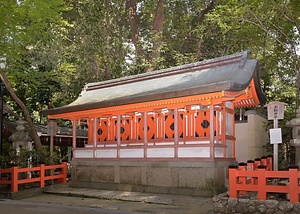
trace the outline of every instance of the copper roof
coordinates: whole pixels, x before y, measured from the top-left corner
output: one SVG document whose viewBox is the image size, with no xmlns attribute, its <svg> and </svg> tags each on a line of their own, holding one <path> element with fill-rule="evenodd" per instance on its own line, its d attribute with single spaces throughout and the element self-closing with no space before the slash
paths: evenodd
<svg viewBox="0 0 300 214">
<path fill-rule="evenodd" d="M 243 90 L 248 87 L 251 80 L 254 79 L 257 94 L 262 105 L 265 103 L 265 97 L 261 89 L 258 72 L 258 60 L 249 58 L 249 51 L 245 51 L 238 53 L 213 59 L 155 71 L 106 81 L 86 84 L 78 98 L 70 104 L 65 106 L 44 111 L 45 115 L 61 114 L 66 113 L 85 110 L 102 108 L 130 104 L 167 99 L 202 94 L 224 91 L 238 91 Z"/>
</svg>

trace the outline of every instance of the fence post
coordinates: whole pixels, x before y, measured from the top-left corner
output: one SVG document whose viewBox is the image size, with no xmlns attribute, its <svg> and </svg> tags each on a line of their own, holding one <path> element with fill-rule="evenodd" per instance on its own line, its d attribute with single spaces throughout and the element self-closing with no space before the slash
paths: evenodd
<svg viewBox="0 0 300 214">
<path fill-rule="evenodd" d="M 232 198 L 238 198 L 237 183 L 237 178 L 236 174 L 238 167 L 239 166 L 234 165 L 230 165 L 229 168 L 229 196 Z"/>
<path fill-rule="evenodd" d="M 254 171 L 255 167 L 255 162 L 252 160 L 248 160 L 247 163 L 247 167 L 251 169 L 248 170 Z M 251 184 L 255 184 L 255 182 L 256 178 L 254 177 L 249 178 L 251 179 L 250 182 Z"/>
<path fill-rule="evenodd" d="M 266 188 L 267 181 L 266 176 L 266 167 L 265 165 L 262 165 L 258 166 L 258 173 L 257 171 L 258 177 L 258 199 L 261 200 L 266 200 L 267 197 Z"/>
<path fill-rule="evenodd" d="M 40 164 L 40 188 L 43 188 L 45 185 L 45 165 L 44 164 Z"/>
<path fill-rule="evenodd" d="M 60 181 L 60 183 L 66 183 L 67 181 L 67 162 L 65 161 L 63 161 L 62 166 L 62 171 L 61 172 L 63 177 Z"/>
<path fill-rule="evenodd" d="M 268 155 L 267 158 L 268 166 L 267 164 L 267 169 L 268 171 L 272 171 L 273 169 L 273 156 L 272 155 Z"/>
<path fill-rule="evenodd" d="M 242 171 L 247 171 L 247 163 L 241 162 L 240 164 L 239 162 L 238 169 Z M 242 177 L 239 176 L 238 179 L 239 183 L 245 185 L 247 182 L 247 177 L 244 176 Z M 247 194 L 247 191 L 239 191 L 239 194 L 243 195 Z"/>
<path fill-rule="evenodd" d="M 14 165 L 11 169 L 11 188 L 12 192 L 17 192 L 18 190 L 18 166 Z"/>
<path fill-rule="evenodd" d="M 255 165 L 254 163 L 255 167 L 255 170 L 257 170 L 258 166 L 261 165 L 261 159 L 260 158 L 256 158 L 255 161 Z"/>
<path fill-rule="evenodd" d="M 298 188 L 299 190 L 298 175 L 298 166 L 296 165 L 294 166 L 289 166 L 289 190 L 290 202 L 292 203 L 299 202 L 299 195 Z"/>
<path fill-rule="evenodd" d="M 268 167 L 267 158 L 266 156 L 262 156 L 261 159 L 261 165 L 265 165 L 267 170 Z"/>
</svg>

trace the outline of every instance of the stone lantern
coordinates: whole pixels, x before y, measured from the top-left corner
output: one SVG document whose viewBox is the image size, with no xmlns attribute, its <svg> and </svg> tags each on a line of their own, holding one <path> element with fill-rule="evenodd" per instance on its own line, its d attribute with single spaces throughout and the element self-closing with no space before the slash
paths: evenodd
<svg viewBox="0 0 300 214">
<path fill-rule="evenodd" d="M 29 146 L 29 142 L 33 140 L 32 139 L 29 135 L 25 130 L 25 128 L 24 124 L 26 123 L 24 120 L 20 119 L 15 123 L 17 123 L 16 132 L 13 133 L 9 138 L 9 140 L 13 142 L 13 148 L 16 150 L 17 154 L 19 153 L 21 148 L 28 148 Z"/>
<path fill-rule="evenodd" d="M 296 150 L 295 159 L 295 164 L 299 166 L 300 166 L 300 109 L 297 109 L 296 112 L 296 118 L 294 118 L 286 123 L 287 128 L 288 127 L 292 127 L 292 135 L 293 139 L 291 140 L 290 141 L 290 145 L 294 146 Z"/>
</svg>

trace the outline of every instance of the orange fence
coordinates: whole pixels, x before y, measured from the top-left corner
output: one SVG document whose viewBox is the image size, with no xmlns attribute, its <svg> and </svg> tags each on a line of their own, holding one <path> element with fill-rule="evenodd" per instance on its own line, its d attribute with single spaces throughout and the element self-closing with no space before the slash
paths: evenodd
<svg viewBox="0 0 300 214">
<path fill-rule="evenodd" d="M 45 182 L 49 180 L 57 180 L 57 183 L 66 183 L 67 181 L 67 164 L 68 163 L 64 162 L 62 164 L 45 166 L 46 165 L 42 164 L 38 167 L 28 168 L 18 168 L 18 166 L 15 166 L 11 168 L 7 169 L 1 169 L 0 167 L 0 185 L 10 185 L 11 187 L 11 191 L 13 192 L 17 192 L 20 184 L 37 183 L 40 185 L 38 186 L 42 188 L 45 186 Z M 57 171 L 58 169 L 58 172 L 54 172 Z M 18 173 L 23 173 L 21 174 Z"/>
<path fill-rule="evenodd" d="M 299 185 L 300 172 L 298 170 L 298 166 L 290 166 L 288 171 L 272 171 L 272 167 L 269 166 L 272 164 L 272 158 L 268 157 L 260 160 L 262 161 L 249 161 L 246 163 L 240 163 L 239 166 L 229 166 L 229 196 L 232 198 L 237 198 L 241 195 L 245 194 L 249 192 L 258 192 L 258 200 L 267 200 L 267 193 L 280 193 L 289 194 L 290 202 L 294 203 L 299 201 L 300 188 Z M 279 181 L 285 181 L 284 183 L 288 185 L 284 185 Z M 262 164 L 264 160 L 264 164 Z"/>
</svg>

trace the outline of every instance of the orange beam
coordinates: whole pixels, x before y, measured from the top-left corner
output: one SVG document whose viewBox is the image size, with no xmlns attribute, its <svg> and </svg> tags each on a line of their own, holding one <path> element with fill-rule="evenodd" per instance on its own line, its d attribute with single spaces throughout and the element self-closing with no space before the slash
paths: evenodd
<svg viewBox="0 0 300 214">
<path fill-rule="evenodd" d="M 124 114 L 128 112 L 132 112 L 136 111 L 140 112 L 147 111 L 152 111 L 158 108 L 168 108 L 173 109 L 176 107 L 180 108 L 186 105 L 196 105 L 200 104 L 203 105 L 207 105 L 213 103 L 221 103 L 225 98 L 223 91 L 214 93 L 184 97 L 162 100 L 152 101 L 148 102 L 131 104 L 119 106 L 115 106 L 102 108 L 71 112 L 66 113 L 49 115 L 48 117 L 52 119 L 58 119 L 62 118 L 66 119 L 79 118 L 92 118 L 96 116 L 100 116 L 110 114 L 116 115 L 117 114 Z"/>
</svg>

